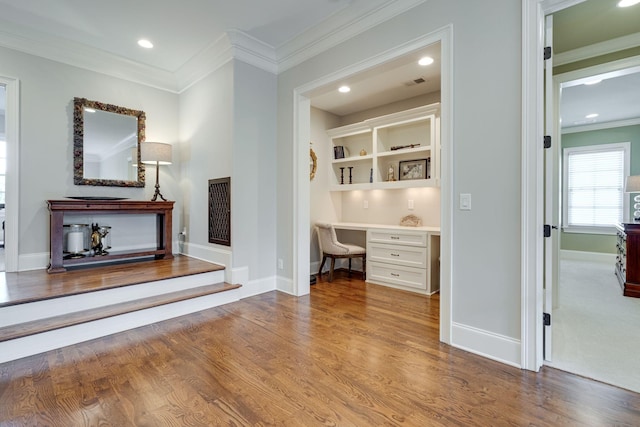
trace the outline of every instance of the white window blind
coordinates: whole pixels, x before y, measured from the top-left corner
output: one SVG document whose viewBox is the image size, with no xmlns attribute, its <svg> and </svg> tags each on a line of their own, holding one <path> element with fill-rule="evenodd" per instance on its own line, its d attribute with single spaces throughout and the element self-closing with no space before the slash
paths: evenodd
<svg viewBox="0 0 640 427">
<path fill-rule="evenodd" d="M 565 194 L 564 199 L 564 226 L 570 228 L 574 227 L 581 228 L 609 228 L 623 220 L 625 195 L 624 190 L 624 184 L 625 178 L 628 174 L 628 162 L 629 143 L 572 148 L 564 149 Z"/>
</svg>

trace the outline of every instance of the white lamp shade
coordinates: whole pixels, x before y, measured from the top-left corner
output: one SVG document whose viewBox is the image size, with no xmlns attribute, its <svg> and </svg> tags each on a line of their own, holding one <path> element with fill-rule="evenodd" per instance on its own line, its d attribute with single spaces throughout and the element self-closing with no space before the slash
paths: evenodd
<svg viewBox="0 0 640 427">
<path fill-rule="evenodd" d="M 142 163 L 149 164 L 167 165 L 172 163 L 172 148 L 171 144 L 156 142 L 142 142 L 140 146 Z"/>
<path fill-rule="evenodd" d="M 628 193 L 635 193 L 640 192 L 640 175 L 635 175 L 637 176 L 628 176 L 625 183 L 625 187 L 624 191 Z"/>
</svg>

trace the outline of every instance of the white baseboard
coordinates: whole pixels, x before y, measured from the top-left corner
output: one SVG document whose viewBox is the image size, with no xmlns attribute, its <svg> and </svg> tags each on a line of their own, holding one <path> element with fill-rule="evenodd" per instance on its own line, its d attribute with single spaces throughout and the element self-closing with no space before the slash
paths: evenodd
<svg viewBox="0 0 640 427">
<path fill-rule="evenodd" d="M 243 284 L 242 282 L 236 281 L 231 268 L 232 262 L 232 251 L 230 250 L 218 247 L 201 245 L 187 242 L 182 244 L 182 254 L 205 261 L 214 263 L 225 267 L 225 282 L 234 284 L 237 283 Z"/>
<path fill-rule="evenodd" d="M 291 295 L 295 295 L 294 288 L 294 284 L 292 279 L 287 277 L 277 276 L 276 279 L 276 288 L 277 290 Z"/>
<path fill-rule="evenodd" d="M 27 271 L 45 269 L 49 266 L 49 252 L 45 252 L 43 253 L 35 253 L 19 255 L 18 258 L 18 271 Z"/>
<path fill-rule="evenodd" d="M 49 267 L 50 256 L 50 252 L 43 252 L 39 253 L 31 253 L 18 255 L 18 272 L 23 271 L 27 271 L 45 269 Z M 155 245 L 155 242 L 149 245 L 135 246 L 127 246 L 121 250 L 132 250 L 146 249 Z M 178 253 L 175 249 L 178 247 L 176 243 L 173 246 L 173 252 L 177 254 Z M 221 264 L 214 261 L 210 261 L 219 264 Z"/>
<path fill-rule="evenodd" d="M 607 263 L 613 266 L 616 260 L 616 254 L 612 253 L 606 253 L 592 252 L 569 250 L 560 250 L 560 260 L 574 260 L 590 262 L 594 262 Z"/>
<path fill-rule="evenodd" d="M 238 282 L 238 283 L 242 284 L 241 293 L 241 299 L 245 298 L 276 290 L 276 277 L 274 276 L 272 277 L 264 278 L 256 280 L 251 280 L 244 283 Z"/>
<path fill-rule="evenodd" d="M 452 322 L 452 334 L 451 345 L 478 355 L 516 367 L 521 368 L 520 364 L 521 356 L 521 341 L 515 339 L 458 323 Z"/>
</svg>

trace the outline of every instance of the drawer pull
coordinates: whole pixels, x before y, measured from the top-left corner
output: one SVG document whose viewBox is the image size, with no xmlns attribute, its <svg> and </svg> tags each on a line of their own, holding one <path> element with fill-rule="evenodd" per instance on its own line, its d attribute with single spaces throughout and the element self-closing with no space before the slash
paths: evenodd
<svg viewBox="0 0 640 427">
<path fill-rule="evenodd" d="M 390 239 L 394 240 L 398 240 L 401 238 L 398 236 L 390 236 Z"/>
<path fill-rule="evenodd" d="M 400 275 L 396 273 L 390 273 L 391 276 L 396 277 L 400 277 Z"/>
<path fill-rule="evenodd" d="M 399 254 L 391 253 L 390 255 L 395 257 L 399 257 L 401 255 Z"/>
</svg>

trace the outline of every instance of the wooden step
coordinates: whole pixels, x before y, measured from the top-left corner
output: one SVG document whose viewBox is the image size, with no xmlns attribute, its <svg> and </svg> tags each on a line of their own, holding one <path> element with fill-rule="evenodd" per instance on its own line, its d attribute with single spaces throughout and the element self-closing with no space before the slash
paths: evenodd
<svg viewBox="0 0 640 427">
<path fill-rule="evenodd" d="M 124 314 L 204 296 L 240 288 L 239 284 L 220 283 L 216 284 L 201 286 L 168 293 L 101 307 L 23 323 L 0 328 L 0 342 L 2 342 L 35 334 L 40 333 Z"/>
</svg>

